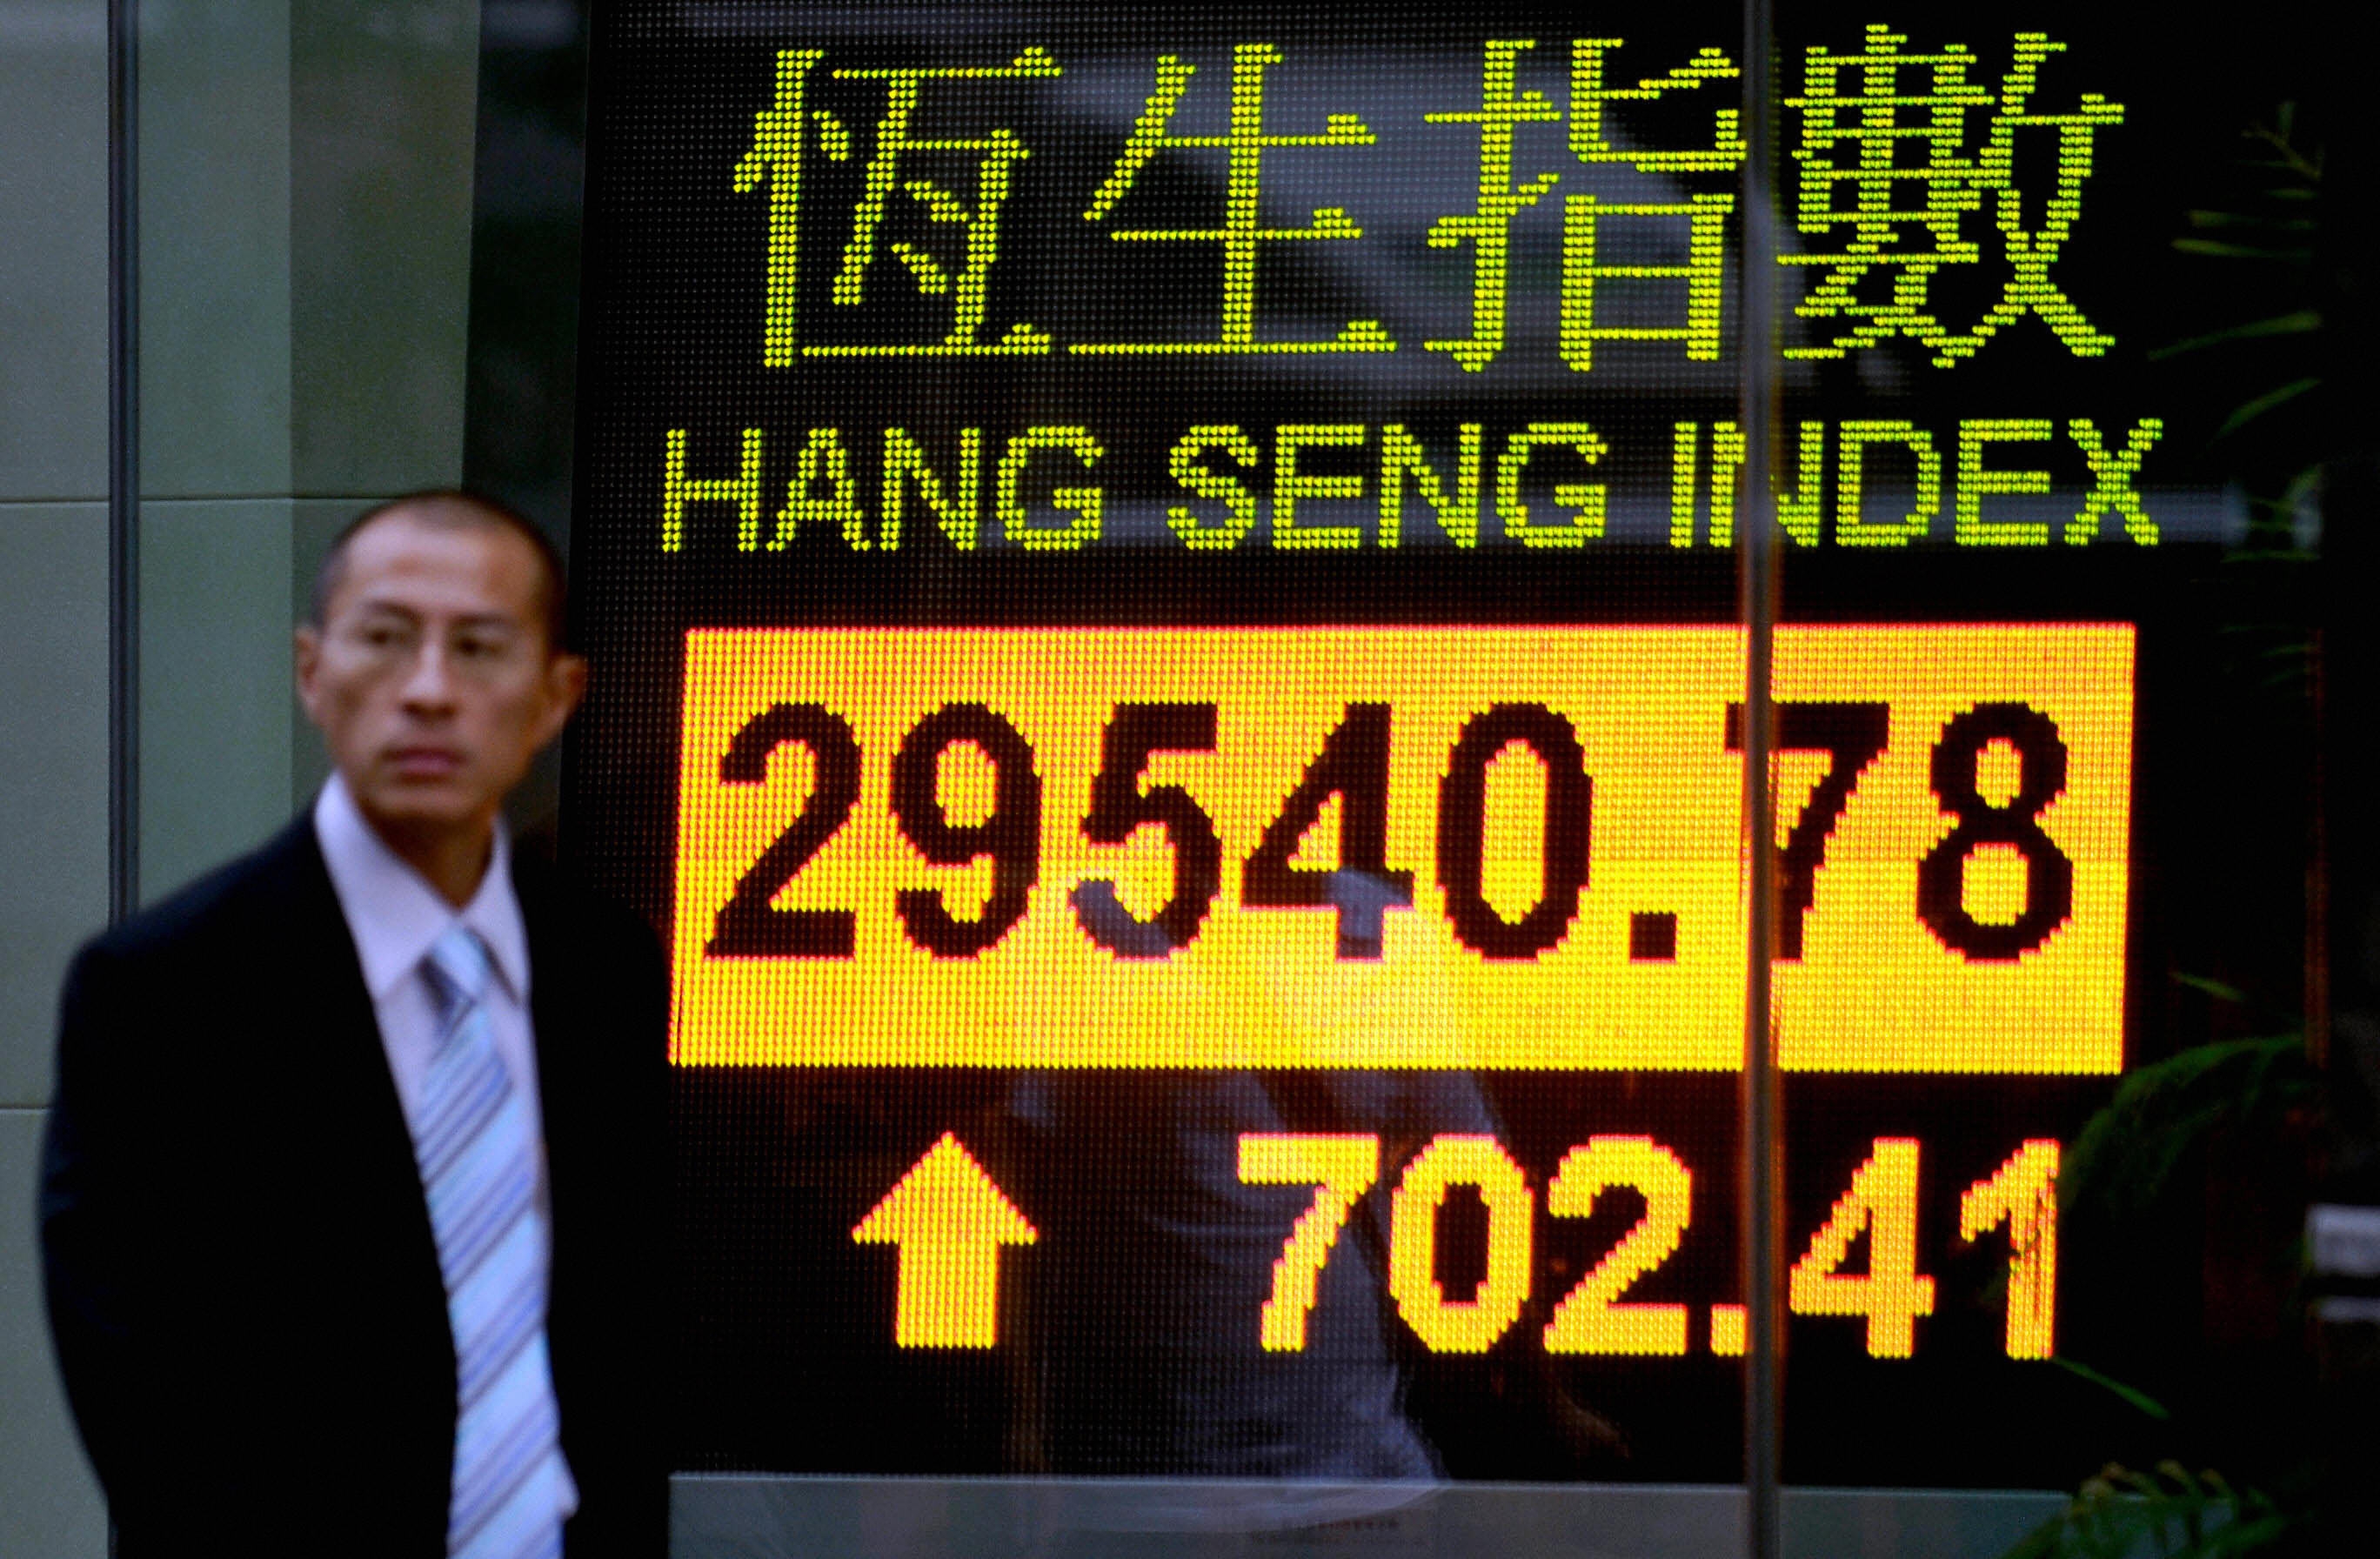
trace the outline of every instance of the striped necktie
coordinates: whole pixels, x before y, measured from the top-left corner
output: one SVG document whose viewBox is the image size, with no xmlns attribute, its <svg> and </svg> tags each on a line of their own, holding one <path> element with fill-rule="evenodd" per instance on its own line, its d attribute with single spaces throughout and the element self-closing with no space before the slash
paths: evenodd
<svg viewBox="0 0 2380 1559">
<path fill-rule="evenodd" d="M 573 1492 L 562 1453 L 545 1336 L 546 1294 L 541 1222 L 536 1215 L 539 1138 L 535 1123 L 496 1050 L 484 998 L 492 969 L 487 948 L 459 922 L 443 934 L 422 964 L 438 1015 L 438 1042 L 409 1125 L 443 1273 L 456 1362 L 457 1414 L 446 1551 L 452 1559 L 552 1559 L 562 1553 L 562 1520 Z"/>
</svg>

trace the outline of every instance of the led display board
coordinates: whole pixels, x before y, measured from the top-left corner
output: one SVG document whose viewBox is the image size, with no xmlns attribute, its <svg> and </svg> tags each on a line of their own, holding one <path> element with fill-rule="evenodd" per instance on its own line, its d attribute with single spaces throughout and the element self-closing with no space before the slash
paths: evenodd
<svg viewBox="0 0 2380 1559">
<path fill-rule="evenodd" d="M 1720 1480 L 1737 1476 L 1745 1325 L 1736 1197 L 1744 1003 L 1743 632 L 1731 549 L 1746 444 L 1733 336 L 1746 276 L 1738 14 L 1728 7 L 1361 8 L 616 4 L 594 29 L 575 581 L 596 688 L 568 758 L 569 847 L 660 928 L 671 951 L 678 1241 L 673 1346 L 678 1464 L 714 1471 Z M 1789 566 L 1775 653 L 1779 1038 L 1785 1076 L 1792 1476 L 1810 1481 L 2063 1482 L 2078 1382 L 2061 1370 L 2060 1154 L 2128 1064 L 2143 854 L 2165 847 L 2140 758 L 2159 669 L 2158 572 L 2228 523 L 2168 452 L 2195 428 L 2157 398 L 2127 270 L 2166 242 L 2125 189 L 2175 101 L 2099 26 L 2056 30 L 1989 6 L 1905 19 L 1824 8 L 1784 18 L 1777 275 L 1787 314 L 1776 501 Z"/>
</svg>

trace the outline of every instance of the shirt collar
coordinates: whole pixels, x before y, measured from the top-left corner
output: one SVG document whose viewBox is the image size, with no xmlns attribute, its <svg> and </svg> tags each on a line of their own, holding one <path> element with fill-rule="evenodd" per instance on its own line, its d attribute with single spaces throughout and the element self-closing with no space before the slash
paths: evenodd
<svg viewBox="0 0 2380 1559">
<path fill-rule="evenodd" d="M 458 921 L 478 934 L 489 949 L 497 974 L 515 1001 L 527 1004 L 529 974 L 525 924 L 512 883 L 508 828 L 499 816 L 489 865 L 472 899 L 459 910 L 448 904 L 416 870 L 392 851 L 360 812 L 342 777 L 334 772 L 319 795 L 311 815 L 317 839 L 359 957 L 369 991 L 376 1003 L 386 999 L 401 982 L 415 976 L 436 941 Z"/>
</svg>

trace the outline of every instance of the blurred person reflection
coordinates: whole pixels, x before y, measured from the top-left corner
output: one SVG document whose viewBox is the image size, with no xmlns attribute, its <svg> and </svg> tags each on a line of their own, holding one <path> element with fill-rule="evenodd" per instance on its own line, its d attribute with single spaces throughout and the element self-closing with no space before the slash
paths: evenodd
<svg viewBox="0 0 2380 1559">
<path fill-rule="evenodd" d="M 1144 1515 L 1155 1528 L 1289 1529 L 1391 1507 L 1449 1475 L 1428 1406 L 1415 1399 L 1420 1349 L 1390 1291 L 1390 1192 L 1406 1165 L 1432 1139 L 1450 1134 L 1500 1139 L 1508 1135 L 1478 1079 L 1466 1070 L 1313 1067 L 1129 1073 L 1094 1069 L 1025 1074 L 1007 1098 L 1011 1127 L 1038 1143 L 1051 1182 L 1033 1188 L 1044 1223 L 1028 1325 L 1043 1383 L 1034 1417 L 1038 1468 L 1071 1475 L 1267 1480 L 1271 1490 L 1167 1490 Z M 1378 1175 L 1341 1228 L 1319 1274 L 1301 1348 L 1264 1348 L 1258 1324 L 1289 1231 L 1315 1200 L 1312 1184 L 1252 1184 L 1242 1176 L 1242 1138 L 1283 1134 L 1377 1138 Z M 1223 981 L 1251 1031 L 1298 1031 L 1308 1054 L 1357 1054 L 1395 1026 L 1452 1011 L 1451 987 L 1391 999 L 1377 980 L 1313 977 L 1300 967 L 1263 959 L 1182 968 L 1180 979 Z M 1614 1429 L 1562 1391 L 1549 1370 L 1524 1369 L 1511 1403 L 1485 1406 L 1512 1434 L 1563 1442 L 1551 1459 L 1578 1467 L 1625 1454 Z M 1472 1433 L 1483 1403 L 1455 1399 L 1446 1430 Z M 1359 872 L 1341 871 L 1335 891 L 1380 902 Z M 1370 1492 L 1300 1491 L 1299 1482 L 1375 1484 Z"/>
<path fill-rule="evenodd" d="M 1443 1462 L 1408 1407 L 1409 1361 L 1387 1288 L 1387 1188 L 1379 1183 L 1356 1203 L 1320 1274 L 1302 1350 L 1268 1352 L 1258 1345 L 1258 1321 L 1288 1231 L 1313 1199 L 1313 1187 L 1245 1184 L 1238 1170 L 1243 1134 L 1378 1135 L 1389 1180 L 1421 1144 L 1440 1132 L 1494 1133 L 1493 1121 L 1469 1076 L 1459 1073 L 1268 1073 L 1232 1071 L 1126 1078 L 1093 1074 L 1038 1074 L 1024 1081 L 1012 1106 L 1027 1128 L 1062 1142 L 1120 1139 L 1129 1146 L 1111 1154 L 1048 1156 L 1073 1172 L 1062 1195 L 1047 1195 L 1038 1327 L 1053 1375 L 1046 1431 L 1052 1469 L 1073 1474 L 1403 1481 L 1440 1478 Z"/>
</svg>

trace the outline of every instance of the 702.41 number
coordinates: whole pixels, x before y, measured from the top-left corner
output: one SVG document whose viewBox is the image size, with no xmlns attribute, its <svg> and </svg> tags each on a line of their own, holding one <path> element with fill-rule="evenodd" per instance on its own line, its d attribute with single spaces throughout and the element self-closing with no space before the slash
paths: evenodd
<svg viewBox="0 0 2380 1559">
<path fill-rule="evenodd" d="M 1517 1322 L 1533 1286 L 1536 1198 L 1522 1170 L 1493 1137 L 1449 1134 L 1433 1139 L 1407 1165 L 1391 1195 L 1387 1285 L 1402 1319 L 1431 1351 L 1484 1354 Z M 1552 1354 L 1682 1356 L 1688 1352 L 1690 1313 L 1684 1304 L 1621 1303 L 1623 1293 L 1676 1252 L 1692 1221 L 1693 1175 L 1672 1151 L 1645 1136 L 1597 1136 L 1566 1152 L 1545 1195 L 1553 1217 L 1587 1218 L 1605 1190 L 1624 1187 L 1643 1197 L 1645 1213 L 1555 1307 L 1541 1340 Z M 1935 1310 L 1935 1279 L 1916 1272 L 1919 1142 L 1880 1137 L 1788 1276 L 1788 1306 L 1794 1315 L 1864 1317 L 1866 1352 L 1876 1358 L 1909 1358 L 1914 1351 L 1915 1320 Z M 1350 1212 L 1378 1178 L 1380 1140 L 1370 1135 L 1248 1135 L 1240 1138 L 1238 1174 L 1244 1184 L 1313 1186 L 1316 1196 L 1285 1241 L 1258 1324 L 1265 1350 L 1302 1352 L 1320 1276 Z M 2028 1139 L 1995 1173 L 1969 1187 L 1961 1199 L 1961 1238 L 1971 1241 L 2005 1224 L 2010 1242 L 2004 1351 L 2012 1358 L 2049 1358 L 2053 1350 L 2057 1244 L 2055 1186 L 2059 1143 Z M 1475 1187 L 1488 1212 L 1486 1274 L 1469 1299 L 1450 1299 L 1436 1275 L 1439 1212 L 1454 1186 Z M 1713 1353 L 1741 1355 L 1746 1345 L 1742 1307 L 1713 1305 L 1708 1337 Z M 1868 1271 L 1848 1274 L 1839 1270 L 1858 1235 L 1868 1235 Z"/>
</svg>

